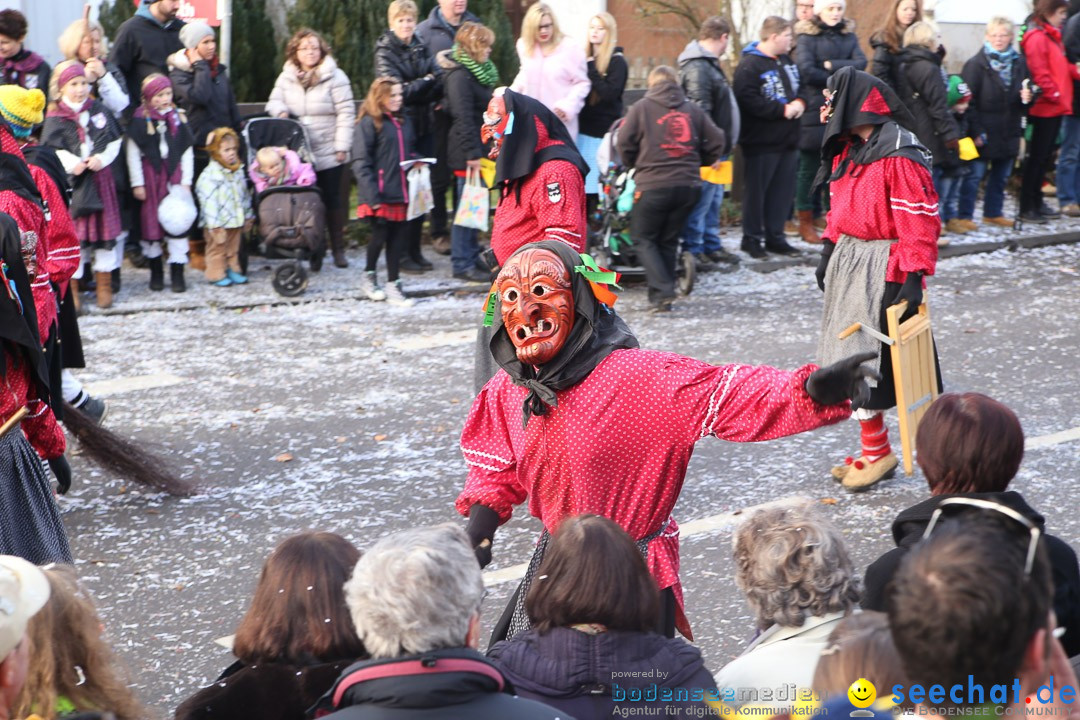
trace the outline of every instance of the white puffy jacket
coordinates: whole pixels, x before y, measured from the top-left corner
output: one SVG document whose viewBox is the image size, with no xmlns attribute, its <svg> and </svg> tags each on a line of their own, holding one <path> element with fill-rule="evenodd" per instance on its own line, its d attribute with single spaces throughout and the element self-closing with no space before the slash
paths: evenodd
<svg viewBox="0 0 1080 720">
<path fill-rule="evenodd" d="M 300 83 L 297 66 L 288 60 L 276 81 L 265 109 L 270 116 L 275 117 L 284 112 L 300 119 L 307 129 L 315 159 L 315 169 L 320 172 L 342 164 L 335 159 L 335 152 L 349 153 L 352 146 L 355 125 L 356 107 L 349 79 L 330 55 L 326 56 L 318 67 L 319 80 L 313 87 L 306 88 Z"/>
</svg>

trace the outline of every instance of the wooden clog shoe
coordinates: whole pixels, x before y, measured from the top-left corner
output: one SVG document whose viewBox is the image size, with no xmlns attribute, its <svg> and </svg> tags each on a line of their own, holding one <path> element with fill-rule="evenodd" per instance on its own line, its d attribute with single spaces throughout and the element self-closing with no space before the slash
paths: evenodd
<svg viewBox="0 0 1080 720">
<path fill-rule="evenodd" d="M 880 481 L 885 479 L 892 478 L 895 474 L 895 470 L 898 465 L 898 458 L 894 453 L 890 453 L 871 463 L 862 458 L 853 462 L 841 481 L 845 489 L 854 492 L 864 491 Z"/>
</svg>

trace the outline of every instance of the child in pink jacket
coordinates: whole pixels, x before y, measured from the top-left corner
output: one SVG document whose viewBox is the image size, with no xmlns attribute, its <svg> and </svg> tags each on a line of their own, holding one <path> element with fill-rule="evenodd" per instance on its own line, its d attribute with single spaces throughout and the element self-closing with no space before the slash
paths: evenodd
<svg viewBox="0 0 1080 720">
<path fill-rule="evenodd" d="M 258 193 L 270 187 L 289 186 L 309 186 L 315 183 L 316 176 L 311 164 L 302 162 L 296 152 L 283 147 L 268 146 L 257 151 L 255 161 L 250 169 L 250 176 Z"/>
</svg>

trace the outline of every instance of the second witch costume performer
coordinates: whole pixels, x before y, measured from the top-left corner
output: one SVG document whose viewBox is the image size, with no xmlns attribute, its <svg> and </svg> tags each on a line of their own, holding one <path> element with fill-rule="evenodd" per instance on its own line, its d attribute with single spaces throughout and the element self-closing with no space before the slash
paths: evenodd
<svg viewBox="0 0 1080 720">
<path fill-rule="evenodd" d="M 523 602 L 543 555 L 548 537 L 566 517 L 592 512 L 615 521 L 638 543 L 661 592 L 663 609 L 657 626 L 670 637 L 676 628 L 690 638 L 679 579 L 679 531 L 672 515 L 696 441 L 712 435 L 735 443 L 767 440 L 810 430 L 845 419 L 869 391 L 863 378 L 874 373 L 858 364 L 873 355 L 854 356 L 823 370 L 809 364 L 791 373 L 769 367 L 736 364 L 716 366 L 676 354 L 638 349 L 637 339 L 617 314 L 597 297 L 610 301 L 610 292 L 589 278 L 582 256 L 564 242 L 547 241 L 525 245 L 507 261 L 494 285 L 501 301 L 501 319 L 490 342 L 490 352 L 501 369 L 475 399 L 462 433 L 461 447 L 470 472 L 455 507 L 469 518 L 468 532 L 482 565 L 491 560 L 491 542 L 497 527 L 509 519 L 514 506 L 528 500 L 530 513 L 546 527 L 522 584 L 496 629 L 492 640 L 509 638 L 530 627 Z"/>
<path fill-rule="evenodd" d="M 856 322 L 888 334 L 885 309 L 906 300 L 905 318 L 914 313 L 923 300 L 923 277 L 935 274 L 940 226 L 937 197 L 931 177 L 931 154 L 914 134 L 915 120 L 895 93 L 883 81 L 848 66 L 830 77 L 826 90 L 828 99 L 821 113 L 826 122 L 822 165 L 815 183 L 830 182 L 831 200 L 821 259 L 815 276 L 826 297 L 818 353 L 819 361 L 825 365 L 853 352 L 873 353 L 873 365 L 884 377 L 872 390 L 868 404 L 855 414 L 861 425 L 862 455 L 833 468 L 832 475 L 850 490 L 863 490 L 894 473 L 898 460 L 890 445 L 882 411 L 897 405 L 889 347 L 861 331 L 840 341 L 837 335 Z"/>
</svg>

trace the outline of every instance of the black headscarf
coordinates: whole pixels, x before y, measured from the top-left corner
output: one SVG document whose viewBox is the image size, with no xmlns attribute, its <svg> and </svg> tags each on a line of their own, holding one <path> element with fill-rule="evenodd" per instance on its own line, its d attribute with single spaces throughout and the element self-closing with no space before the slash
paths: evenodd
<svg viewBox="0 0 1080 720">
<path fill-rule="evenodd" d="M 530 390 L 523 404 L 523 425 L 527 426 L 531 414 L 546 415 L 548 407 L 556 407 L 557 401 L 556 392 L 574 386 L 590 374 L 594 368 L 614 350 L 639 347 L 637 339 L 618 315 L 612 310 L 598 302 L 587 279 L 573 268 L 583 264 L 579 255 L 566 244 L 558 241 L 543 241 L 525 245 L 516 251 L 514 256 L 528 250 L 546 249 L 555 253 L 569 271 L 574 302 L 574 325 L 563 347 L 551 361 L 537 368 L 519 361 L 513 344 L 505 327 L 500 321 L 488 346 L 496 362 L 511 378 L 514 384 Z"/>
<path fill-rule="evenodd" d="M 915 119 L 897 95 L 887 84 L 874 76 L 847 66 L 834 73 L 829 79 L 826 86 L 832 93 L 833 114 L 826 123 L 822 148 L 822 162 L 814 182 L 815 188 L 828 180 L 836 180 L 846 174 L 852 166 L 865 165 L 887 157 L 906 157 L 930 169 L 933 163 L 930 152 L 914 134 Z M 859 125 L 875 125 L 874 133 L 864 142 L 851 140 L 850 130 Z M 833 161 L 850 142 L 851 148 L 846 159 L 833 171 Z"/>
<path fill-rule="evenodd" d="M 576 166 L 584 178 L 588 173 L 589 167 L 577 148 L 575 141 L 562 121 L 548 108 L 536 99 L 507 89 L 503 97 L 507 113 L 513 113 L 513 124 L 511 133 L 506 135 L 496 163 L 496 183 L 502 187 L 502 198 L 513 190 L 518 197 L 521 181 L 530 175 L 544 163 L 553 160 L 564 160 Z M 550 140 L 555 143 L 538 150 L 539 134 L 536 125 L 537 121 L 544 126 Z"/>
<path fill-rule="evenodd" d="M 30 364 L 32 379 L 36 382 L 39 398 L 47 402 L 49 398 L 49 388 L 48 373 L 38 337 L 36 311 L 28 277 L 22 256 L 20 231 L 15 221 L 8 214 L 0 213 L 0 253 L 5 269 L 6 280 L 2 283 L 8 287 L 0 288 L 0 340 L 7 344 L 9 352 L 14 351 L 23 355 Z M 5 355 L 0 352 L 0 376 L 6 376 L 7 371 Z M 15 288 L 11 288 L 6 281 L 14 281 Z M 18 299 L 10 297 L 13 291 Z"/>
<path fill-rule="evenodd" d="M 21 198 L 40 207 L 43 207 L 43 201 L 39 190 L 30 172 L 26 161 L 17 155 L 5 152 L 0 152 L 0 191 L 12 191 Z"/>
<path fill-rule="evenodd" d="M 43 145 L 28 145 L 23 148 L 23 153 L 27 164 L 37 166 L 46 172 L 55 184 L 66 205 L 70 205 L 71 187 L 68 179 L 68 175 L 54 149 Z"/>
</svg>

